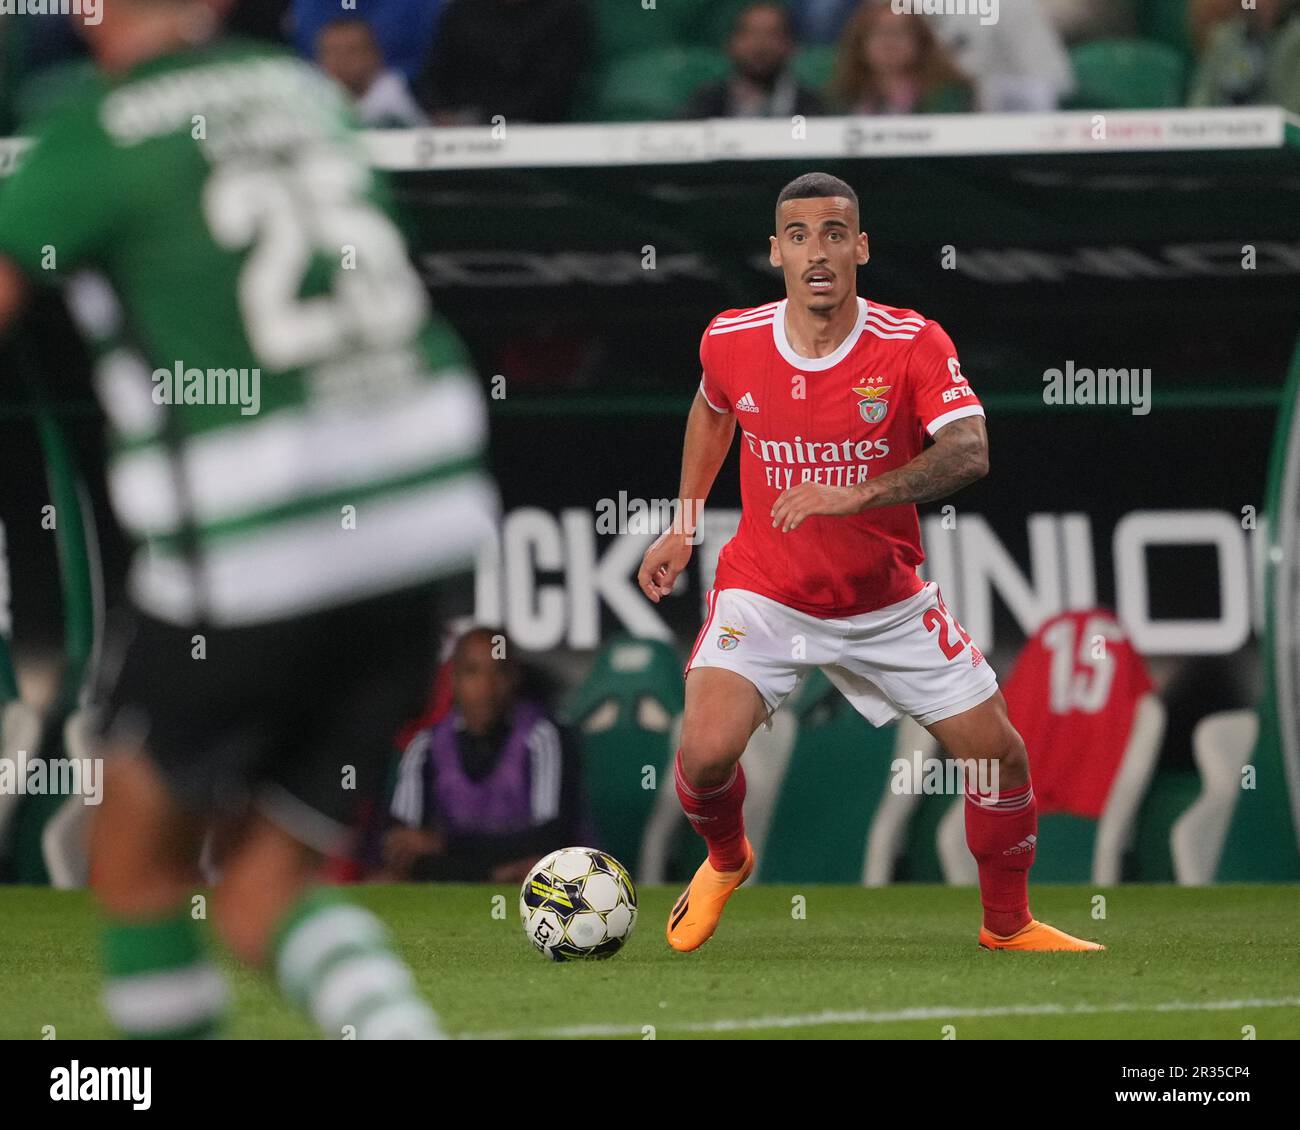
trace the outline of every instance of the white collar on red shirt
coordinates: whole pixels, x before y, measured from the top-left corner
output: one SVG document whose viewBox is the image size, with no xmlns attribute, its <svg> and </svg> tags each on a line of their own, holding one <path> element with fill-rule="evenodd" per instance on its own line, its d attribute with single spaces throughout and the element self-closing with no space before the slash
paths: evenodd
<svg viewBox="0 0 1300 1130">
<path fill-rule="evenodd" d="M 859 296 L 857 300 L 859 311 L 858 317 L 850 333 L 832 353 L 820 358 L 808 358 L 797 354 L 788 341 L 785 328 L 785 316 L 788 299 L 781 300 L 776 308 L 772 323 L 774 343 L 781 357 L 795 368 L 806 371 L 819 371 L 828 369 L 844 360 L 855 346 L 865 327 L 868 306 L 865 299 Z"/>
</svg>

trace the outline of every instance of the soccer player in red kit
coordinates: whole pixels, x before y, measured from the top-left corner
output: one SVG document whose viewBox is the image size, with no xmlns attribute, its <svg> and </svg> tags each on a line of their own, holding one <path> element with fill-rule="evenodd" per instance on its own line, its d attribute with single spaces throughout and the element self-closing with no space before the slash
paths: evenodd
<svg viewBox="0 0 1300 1130">
<path fill-rule="evenodd" d="M 674 950 L 693 951 L 713 934 L 728 898 L 751 874 L 755 860 L 741 817 L 746 785 L 740 758 L 753 732 L 776 710 L 807 669 L 818 666 L 867 720 L 880 727 L 906 712 L 926 727 L 953 758 L 996 763 L 998 772 L 969 778 L 999 782 L 996 793 L 966 792 L 966 840 L 978 864 L 983 920 L 978 942 L 987 949 L 1094 950 L 1104 948 L 1034 920 L 1028 906 L 1027 876 L 1035 855 L 1036 810 L 1024 744 L 1010 722 L 991 667 L 945 605 L 936 585 L 916 576 L 922 558 L 916 504 L 943 498 L 987 474 L 988 460 L 983 408 L 962 372 L 952 341 L 938 324 L 914 312 L 863 299 L 856 294 L 856 268 L 869 260 L 855 192 L 839 178 L 812 172 L 794 180 L 779 194 L 769 259 L 784 272 L 786 299 L 746 310 L 726 310 L 711 321 L 701 341 L 702 381 L 687 423 L 678 502 L 679 521 L 647 550 L 637 580 L 655 603 L 668 594 L 690 558 L 699 511 L 740 427 L 742 516 L 738 532 L 720 554 L 706 619 L 687 665 L 685 713 L 674 778 L 681 803 L 709 854 L 670 913 L 666 934 Z"/>
</svg>

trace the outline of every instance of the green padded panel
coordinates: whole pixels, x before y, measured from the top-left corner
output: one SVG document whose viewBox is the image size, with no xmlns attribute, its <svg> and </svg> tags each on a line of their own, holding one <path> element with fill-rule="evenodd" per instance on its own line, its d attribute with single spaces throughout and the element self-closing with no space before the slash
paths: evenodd
<svg viewBox="0 0 1300 1130">
<path fill-rule="evenodd" d="M 1126 881 L 1149 882 L 1173 882 L 1175 877 L 1170 841 L 1172 826 L 1199 797 L 1201 790 L 1199 773 L 1192 771 L 1160 772 L 1154 776 L 1137 817 L 1132 853 L 1126 863 L 1123 877 Z"/>
<path fill-rule="evenodd" d="M 1032 883 L 1068 883 L 1085 884 L 1091 881 L 1097 824 L 1094 820 L 1065 813 L 1039 814 L 1038 821 L 1038 836 L 1031 878 Z"/>
<path fill-rule="evenodd" d="M 593 109 L 596 119 L 608 121 L 664 120 L 675 118 L 686 101 L 698 87 L 720 79 L 728 73 L 729 65 L 724 55 L 710 49 L 673 47 L 648 51 L 615 61 L 601 80 Z"/>
<path fill-rule="evenodd" d="M 1138 7 L 1138 27 L 1143 38 L 1163 43 L 1186 55 L 1190 54 L 1192 47 L 1188 0 L 1142 0 Z"/>
<path fill-rule="evenodd" d="M 1070 51 L 1076 79 L 1076 89 L 1069 101 L 1072 106 L 1082 109 L 1145 109 L 1182 106 L 1187 69 L 1185 58 L 1179 51 L 1162 43 L 1144 40 L 1112 40 L 1083 44 Z"/>
<path fill-rule="evenodd" d="M 595 29 L 596 55 L 601 70 L 607 68 L 614 60 L 653 49 L 675 45 L 679 40 L 679 27 L 682 9 L 690 6 L 689 0 L 656 0 L 655 9 L 643 9 L 640 0 L 593 0 L 589 5 Z"/>
<path fill-rule="evenodd" d="M 678 26 L 678 39 L 683 45 L 713 47 L 725 49 L 739 14 L 753 4 L 756 0 L 677 0 L 674 9 Z"/>
<path fill-rule="evenodd" d="M 799 81 L 821 93 L 825 92 L 832 78 L 837 51 L 835 47 L 830 45 L 810 45 L 800 50 L 793 62 L 793 70 Z"/>
</svg>

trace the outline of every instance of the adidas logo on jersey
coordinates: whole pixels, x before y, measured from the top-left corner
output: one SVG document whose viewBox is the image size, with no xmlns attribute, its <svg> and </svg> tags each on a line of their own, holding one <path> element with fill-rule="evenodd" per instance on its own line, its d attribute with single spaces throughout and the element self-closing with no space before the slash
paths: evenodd
<svg viewBox="0 0 1300 1130">
<path fill-rule="evenodd" d="M 751 393 L 747 392 L 735 404 L 736 410 L 758 413 L 759 409 Z"/>
</svg>

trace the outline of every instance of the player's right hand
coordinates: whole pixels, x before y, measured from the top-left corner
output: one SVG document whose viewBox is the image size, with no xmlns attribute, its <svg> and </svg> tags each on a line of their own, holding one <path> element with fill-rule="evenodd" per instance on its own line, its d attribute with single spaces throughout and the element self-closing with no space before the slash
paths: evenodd
<svg viewBox="0 0 1300 1130">
<path fill-rule="evenodd" d="M 645 553 L 638 574 L 638 582 L 642 590 L 651 601 L 656 603 L 671 593 L 677 576 L 684 570 L 690 559 L 693 547 L 690 535 L 676 529 L 669 529 L 656 540 Z"/>
</svg>

